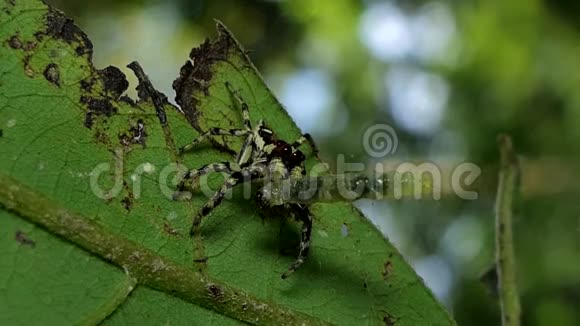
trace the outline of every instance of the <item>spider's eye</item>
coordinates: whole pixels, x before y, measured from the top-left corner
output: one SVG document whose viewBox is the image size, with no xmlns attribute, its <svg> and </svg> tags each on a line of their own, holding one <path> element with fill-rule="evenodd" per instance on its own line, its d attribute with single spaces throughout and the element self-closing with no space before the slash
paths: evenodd
<svg viewBox="0 0 580 326">
<path fill-rule="evenodd" d="M 290 155 L 292 153 L 292 149 L 290 145 L 287 144 L 286 143 L 282 149 L 283 154 L 286 155 Z"/>
<path fill-rule="evenodd" d="M 285 158 L 292 153 L 292 149 L 290 145 L 283 141 L 276 141 L 275 144 L 276 146 L 272 153 L 273 155 L 274 156 L 282 158 Z"/>
<path fill-rule="evenodd" d="M 305 159 L 305 155 L 300 151 L 296 151 L 290 155 L 290 160 L 293 165 L 298 165 L 302 163 Z"/>
</svg>

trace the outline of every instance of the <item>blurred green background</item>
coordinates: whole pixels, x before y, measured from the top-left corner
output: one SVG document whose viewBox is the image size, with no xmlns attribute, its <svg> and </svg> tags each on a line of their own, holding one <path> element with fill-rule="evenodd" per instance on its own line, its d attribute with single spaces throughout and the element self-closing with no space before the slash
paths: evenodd
<svg viewBox="0 0 580 326">
<path fill-rule="evenodd" d="M 474 162 L 483 171 L 477 182 L 478 200 L 465 201 L 447 191 L 441 200 L 366 202 L 356 203 L 401 251 L 462 326 L 499 324 L 499 306 L 493 292 L 493 277 L 481 277 L 492 268 L 494 259 L 493 211 L 498 162 L 496 135 L 505 132 L 511 134 L 522 161 L 522 188 L 514 223 L 519 286 L 521 293 L 524 325 L 580 325 L 580 206 L 577 168 L 580 152 L 580 2 L 568 1 L 514 0 L 468 1 L 391 1 L 319 0 L 222 1 L 178 0 L 165 1 L 57 0 L 47 1 L 73 17 L 94 43 L 94 62 L 99 69 L 112 64 L 121 67 L 137 59 L 159 89 L 173 99 L 171 84 L 192 47 L 215 34 L 213 18 L 223 21 L 246 48 L 260 72 L 302 130 L 312 134 L 324 159 L 333 164 L 340 153 L 350 162 L 373 162 L 362 146 L 364 130 L 377 123 L 387 123 L 396 130 L 399 143 L 395 153 L 385 158 L 386 163 L 431 161 L 447 172 L 463 162 Z M 131 83 L 136 84 L 134 76 L 125 69 Z"/>
</svg>

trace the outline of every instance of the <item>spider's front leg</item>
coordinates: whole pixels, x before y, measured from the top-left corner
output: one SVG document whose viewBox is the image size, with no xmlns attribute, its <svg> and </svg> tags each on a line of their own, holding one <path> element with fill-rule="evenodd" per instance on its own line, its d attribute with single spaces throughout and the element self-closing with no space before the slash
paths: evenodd
<svg viewBox="0 0 580 326">
<path fill-rule="evenodd" d="M 312 229 L 312 217 L 309 210 L 307 206 L 299 204 L 290 204 L 290 208 L 292 211 L 295 218 L 303 223 L 301 234 L 301 238 L 298 256 L 296 260 L 289 268 L 286 272 L 282 274 L 281 278 L 284 279 L 288 277 L 301 267 L 308 255 L 310 245 L 310 241 Z"/>
<path fill-rule="evenodd" d="M 246 130 L 250 130 L 252 129 L 250 120 L 249 115 L 249 108 L 246 102 L 242 99 L 237 90 L 234 90 L 232 86 L 229 82 L 226 82 L 225 85 L 228 90 L 234 97 L 240 106 L 242 111 L 242 115 L 244 126 Z"/>
<path fill-rule="evenodd" d="M 203 141 L 207 138 L 214 136 L 247 136 L 252 133 L 252 128 L 250 119 L 249 114 L 249 108 L 247 104 L 240 96 L 236 90 L 234 90 L 230 83 L 226 81 L 225 85 L 228 90 L 233 96 L 241 107 L 244 129 L 231 129 L 211 128 L 207 131 L 202 134 L 196 139 L 191 142 L 191 143 L 184 146 L 179 150 L 181 154 L 182 153 L 189 150 L 193 148 Z"/>
<path fill-rule="evenodd" d="M 186 151 L 190 150 L 206 139 L 213 136 L 247 136 L 252 130 L 231 129 L 211 128 L 202 134 L 196 139 L 191 142 L 191 143 L 186 145 L 179 149 L 179 153 L 182 153 Z"/>
</svg>

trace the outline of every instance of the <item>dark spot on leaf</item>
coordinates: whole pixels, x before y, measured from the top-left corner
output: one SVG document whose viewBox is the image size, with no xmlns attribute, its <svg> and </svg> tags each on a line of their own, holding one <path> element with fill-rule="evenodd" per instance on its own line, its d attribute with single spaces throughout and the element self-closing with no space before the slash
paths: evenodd
<svg viewBox="0 0 580 326">
<path fill-rule="evenodd" d="M 67 17 L 61 12 L 50 7 L 45 17 L 46 34 L 54 38 L 63 40 L 70 44 L 75 43 L 79 44 L 75 50 L 78 55 L 88 54 L 90 59 L 92 56 L 92 49 L 93 45 L 85 33 L 80 28 L 75 25 L 73 20 Z M 37 39 L 41 38 L 41 36 L 37 34 Z"/>
<path fill-rule="evenodd" d="M 93 113 L 97 115 L 104 115 L 108 117 L 112 116 L 113 114 L 117 113 L 117 108 L 114 107 L 108 99 L 95 98 L 86 96 L 81 96 L 81 102 L 86 104 L 89 111 L 88 113 Z"/>
<path fill-rule="evenodd" d="M 3 137 L 3 131 L 4 130 L 0 129 L 0 137 Z"/>
<path fill-rule="evenodd" d="M 366 290 L 368 286 L 368 285 L 365 281 L 363 284 L 363 286 Z"/>
<path fill-rule="evenodd" d="M 127 180 L 123 180 L 123 187 L 126 193 L 125 198 L 121 199 L 121 203 L 124 208 L 128 211 L 130 211 L 133 205 L 134 201 L 134 196 L 132 191 L 127 182 Z"/>
<path fill-rule="evenodd" d="M 144 122 L 141 118 L 137 122 L 136 126 L 135 126 L 130 129 L 130 133 L 131 131 L 133 135 L 133 141 L 136 143 L 141 144 L 144 148 L 147 135 Z"/>
<path fill-rule="evenodd" d="M 13 35 L 8 41 L 9 46 L 14 49 L 18 49 L 22 48 L 22 43 L 19 38 L 18 35 Z"/>
<path fill-rule="evenodd" d="M 218 300 L 220 300 L 223 295 L 223 293 L 222 289 L 218 286 L 214 284 L 212 284 L 208 286 L 208 291 L 212 298 Z"/>
<path fill-rule="evenodd" d="M 139 119 L 128 131 L 120 135 L 119 136 L 120 143 L 124 146 L 128 147 L 134 144 L 140 144 L 144 149 L 145 146 L 147 135 L 144 122 L 142 119 Z"/>
<path fill-rule="evenodd" d="M 34 70 L 31 68 L 30 63 L 31 55 L 26 55 L 23 59 L 24 72 L 28 77 L 33 78 L 34 76 Z"/>
<path fill-rule="evenodd" d="M 91 129 L 94 123 L 95 116 L 94 113 L 90 112 L 88 112 L 85 117 L 84 126 L 90 129 Z"/>
<path fill-rule="evenodd" d="M 385 312 L 386 314 L 383 318 L 383 322 L 384 322 L 386 326 L 392 326 L 396 324 L 398 320 L 398 318 L 397 318 L 391 314 Z"/>
<path fill-rule="evenodd" d="M 127 90 L 129 84 L 124 73 L 118 68 L 113 66 L 109 66 L 104 69 L 97 71 L 103 81 L 105 90 L 112 98 L 116 99 Z"/>
<path fill-rule="evenodd" d="M 34 248 L 36 243 L 32 240 L 27 237 L 22 231 L 18 230 L 17 230 L 15 234 L 15 240 L 20 243 L 20 244 L 29 246 L 33 248 Z"/>
<path fill-rule="evenodd" d="M 60 86 L 60 74 L 58 66 L 54 63 L 49 63 L 46 67 L 43 73 L 44 77 L 50 82 L 56 85 L 56 86 Z"/>
<path fill-rule="evenodd" d="M 216 62 L 222 61 L 227 58 L 231 48 L 235 47 L 236 42 L 227 30 L 220 24 L 218 24 L 218 39 L 212 42 L 208 39 L 199 47 L 192 49 L 190 55 L 191 61 L 186 62 L 180 70 L 180 75 L 173 83 L 173 87 L 176 92 L 175 100 L 182 109 L 189 121 L 195 126 L 197 125 L 197 116 L 199 113 L 197 109 L 198 102 L 193 95 L 196 91 L 200 91 L 206 94 L 208 93 L 208 87 L 213 76 L 212 65 Z"/>
<path fill-rule="evenodd" d="M 97 114 L 102 114 L 109 117 L 116 113 L 117 113 L 117 109 L 113 106 L 109 100 L 105 99 L 100 99 L 88 98 L 87 103 L 89 110 L 90 110 Z"/>
<path fill-rule="evenodd" d="M 95 82 L 95 79 L 91 77 L 92 78 L 84 79 L 86 80 L 81 80 L 80 85 L 82 90 L 86 92 L 91 92 L 93 86 Z"/>
<path fill-rule="evenodd" d="M 104 115 L 108 117 L 112 116 L 113 114 L 117 113 L 117 110 L 111 103 L 108 99 L 102 99 L 94 98 L 86 96 L 82 96 L 80 100 L 83 103 L 87 105 L 88 110 L 86 114 L 84 125 L 88 128 L 92 128 L 94 121 L 96 115 Z"/>
<path fill-rule="evenodd" d="M 247 303 L 243 303 L 242 306 L 242 310 L 245 310 L 243 311 L 247 310 L 247 305 L 248 307 Z"/>
<path fill-rule="evenodd" d="M 35 49 L 37 45 L 37 43 L 32 41 L 28 41 L 23 45 L 23 49 L 26 51 L 31 51 Z"/>
<path fill-rule="evenodd" d="M 98 143 L 107 144 L 107 145 L 111 143 L 108 136 L 105 132 L 101 130 L 97 130 L 94 135 L 95 141 Z M 88 121 L 90 123 L 92 123 L 92 121 Z M 89 115 L 85 116 L 88 117 L 89 117 Z M 86 121 L 85 121 L 86 124 L 88 122 Z M 89 128 L 91 127 L 86 126 Z"/>
<path fill-rule="evenodd" d="M 208 261 L 208 257 L 206 255 L 205 257 L 199 258 L 194 259 L 193 261 L 197 263 L 206 263 Z"/>
<path fill-rule="evenodd" d="M 131 137 L 126 134 L 120 134 L 119 137 L 119 142 L 125 147 L 129 147 L 131 144 Z"/>
<path fill-rule="evenodd" d="M 384 262 L 383 269 L 381 273 L 383 277 L 385 280 L 392 274 L 393 270 L 393 265 L 390 259 Z"/>
<path fill-rule="evenodd" d="M 44 31 L 40 31 L 35 33 L 34 34 L 35 39 L 39 42 L 42 42 L 44 38 L 45 34 L 45 32 Z"/>
<path fill-rule="evenodd" d="M 125 196 L 121 201 L 122 204 L 124 208 L 128 211 L 130 211 L 131 208 L 133 203 L 132 202 L 132 198 L 129 196 Z"/>
<path fill-rule="evenodd" d="M 172 228 L 170 224 L 166 221 L 164 221 L 163 228 L 164 232 L 169 235 L 172 236 L 178 236 L 179 234 L 179 233 L 176 229 Z M 196 261 L 194 258 L 194 262 Z"/>
</svg>

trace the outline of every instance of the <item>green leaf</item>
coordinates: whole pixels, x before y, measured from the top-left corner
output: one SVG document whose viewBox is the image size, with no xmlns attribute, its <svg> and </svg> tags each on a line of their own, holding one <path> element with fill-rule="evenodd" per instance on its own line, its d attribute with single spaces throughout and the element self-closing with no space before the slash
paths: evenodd
<svg viewBox="0 0 580 326">
<path fill-rule="evenodd" d="M 298 225 L 269 216 L 263 221 L 256 205 L 237 192 L 204 221 L 201 234 L 191 240 L 188 233 L 192 215 L 208 198 L 197 193 L 190 202 L 171 201 L 177 162 L 194 168 L 206 163 L 233 160 L 228 150 L 239 150 L 240 142 L 227 138 L 179 157 L 175 148 L 191 141 L 203 130 L 216 126 L 227 128 L 241 126 L 241 114 L 223 85 L 228 80 L 249 104 L 252 120 L 262 119 L 285 140 L 293 140 L 301 133 L 270 92 L 237 42 L 220 23 L 218 39 L 193 50 L 191 63 L 185 65 L 175 86 L 184 115 L 155 90 L 135 63 L 131 66 L 140 79 L 138 103 L 122 95 L 128 85 L 123 74 L 113 66 L 99 71 L 91 63 L 92 45 L 84 33 L 59 12 L 36 0 L 0 3 L 0 233 L 0 324 L 118 323 L 231 324 L 240 321 L 261 324 L 391 324 L 404 325 L 431 324 L 448 325 L 454 323 L 412 269 L 386 239 L 350 204 L 312 204 L 315 218 L 311 254 L 306 264 L 286 281 L 279 278 L 294 259 Z M 222 180 L 220 176 L 210 176 L 210 185 L 216 188 Z M 317 160 L 311 156 L 308 163 L 311 167 Z"/>
</svg>

